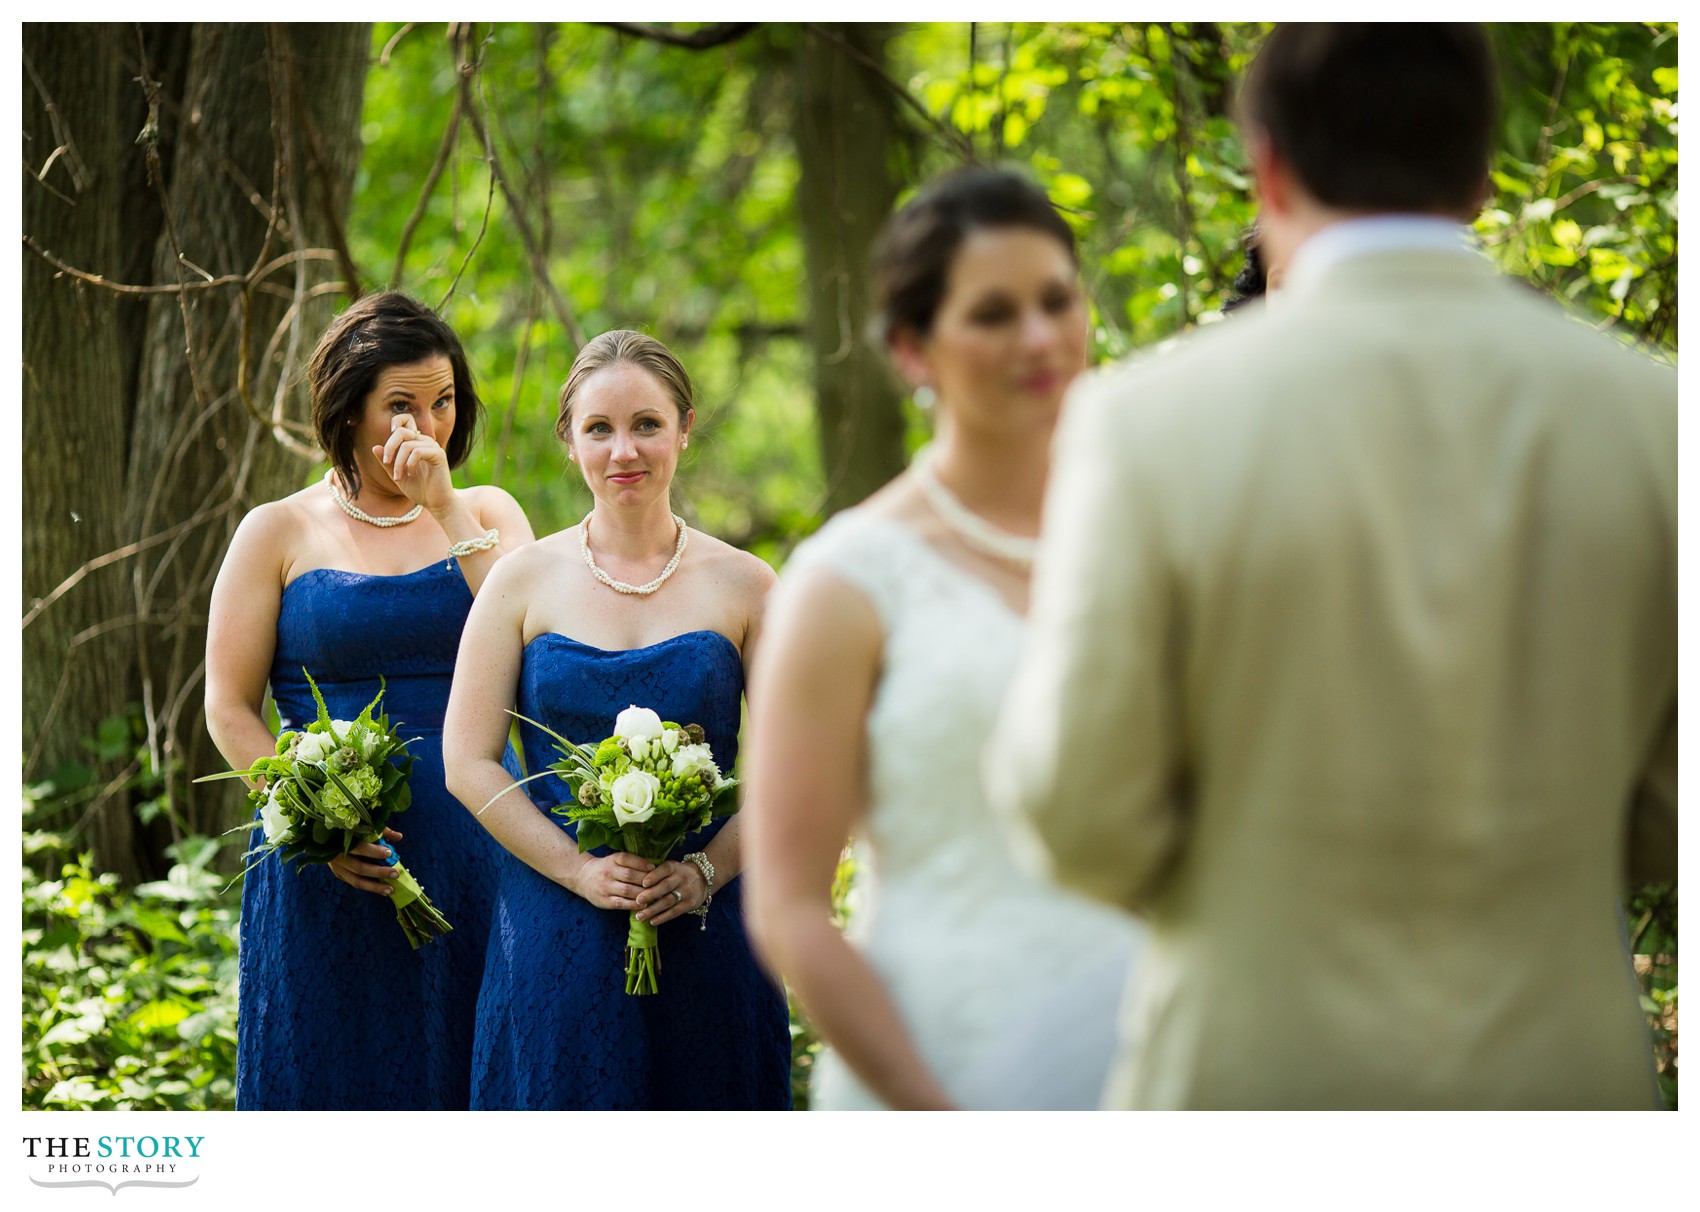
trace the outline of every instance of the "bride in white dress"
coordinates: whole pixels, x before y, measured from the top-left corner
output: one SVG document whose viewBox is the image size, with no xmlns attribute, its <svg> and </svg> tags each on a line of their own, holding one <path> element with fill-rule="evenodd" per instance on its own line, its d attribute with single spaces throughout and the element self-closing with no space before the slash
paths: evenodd
<svg viewBox="0 0 1700 1212">
<path fill-rule="evenodd" d="M 747 921 L 759 949 L 788 982 L 829 1048 L 813 1084 L 818 1108 L 1093 1108 L 1114 1049 L 1114 1014 L 1138 947 L 1134 920 L 1058 888 L 1019 867 L 986 803 L 979 775 L 981 751 L 1017 662 L 1052 434 L 1066 387 L 1085 365 L 1088 323 L 1071 231 L 1042 193 L 1016 173 L 966 168 L 937 181 L 894 217 L 876 254 L 886 341 L 901 373 L 938 404 L 937 441 L 910 469 L 860 506 L 841 513 L 795 551 L 776 593 L 751 684 L 751 747 L 746 761 Z M 830 888 L 844 838 L 857 835 L 859 905 L 846 939 L 833 924 Z"/>
</svg>

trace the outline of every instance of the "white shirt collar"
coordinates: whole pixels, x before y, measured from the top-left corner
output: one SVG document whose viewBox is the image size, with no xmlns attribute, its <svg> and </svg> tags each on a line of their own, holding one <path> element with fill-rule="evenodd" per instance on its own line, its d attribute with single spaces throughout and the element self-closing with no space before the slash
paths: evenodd
<svg viewBox="0 0 1700 1212">
<path fill-rule="evenodd" d="M 1287 287 L 1315 277 L 1328 267 L 1350 258 L 1381 252 L 1410 251 L 1481 255 L 1470 226 L 1448 219 L 1431 215 L 1391 214 L 1347 219 L 1331 224 L 1309 237 L 1294 254 L 1283 285 Z"/>
</svg>

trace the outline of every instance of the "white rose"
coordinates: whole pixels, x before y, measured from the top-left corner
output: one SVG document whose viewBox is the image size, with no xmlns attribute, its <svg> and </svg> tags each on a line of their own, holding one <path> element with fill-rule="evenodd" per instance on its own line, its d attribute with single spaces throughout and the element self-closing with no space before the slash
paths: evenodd
<svg viewBox="0 0 1700 1212">
<path fill-rule="evenodd" d="M 662 722 L 658 714 L 652 710 L 633 705 L 618 714 L 614 727 L 614 735 L 623 739 L 642 738 L 647 739 L 661 736 L 663 731 Z"/>
<path fill-rule="evenodd" d="M 673 754 L 678 746 L 683 740 L 683 733 L 677 729 L 666 729 L 662 735 L 660 741 L 663 752 L 668 755 Z"/>
<path fill-rule="evenodd" d="M 278 786 L 273 784 L 261 809 L 261 818 L 264 835 L 268 843 L 283 843 L 290 840 L 292 828 L 287 816 L 278 799 Z"/>
<path fill-rule="evenodd" d="M 676 777 L 684 778 L 696 773 L 702 773 L 706 781 L 713 782 L 718 779 L 719 771 L 713 760 L 710 746 L 703 744 L 681 745 L 673 754 L 672 770 Z"/>
<path fill-rule="evenodd" d="M 646 771 L 630 771 L 616 779 L 611 788 L 612 810 L 618 823 L 623 825 L 647 821 L 654 813 L 660 782 L 656 776 Z"/>
<path fill-rule="evenodd" d="M 324 733 L 302 732 L 296 750 L 296 758 L 297 762 L 320 763 L 336 748 L 336 741 L 329 735 Z"/>
<path fill-rule="evenodd" d="M 649 754 L 650 742 L 642 736 L 628 738 L 627 747 L 634 761 L 641 762 L 645 761 Z"/>
</svg>

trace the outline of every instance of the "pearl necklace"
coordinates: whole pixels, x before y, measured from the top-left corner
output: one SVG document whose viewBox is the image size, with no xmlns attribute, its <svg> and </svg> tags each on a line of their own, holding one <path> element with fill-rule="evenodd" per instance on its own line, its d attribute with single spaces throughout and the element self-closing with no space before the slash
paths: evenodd
<svg viewBox="0 0 1700 1212">
<path fill-rule="evenodd" d="M 915 484 L 931 507 L 953 533 L 967 545 L 983 554 L 1007 561 L 1024 569 L 1032 568 L 1038 547 L 1038 539 L 1015 534 L 996 526 L 968 509 L 938 478 L 930 448 L 915 461 L 912 470 Z"/>
<path fill-rule="evenodd" d="M 598 566 L 588 544 L 588 526 L 594 514 L 594 509 L 579 525 L 579 538 L 582 557 L 587 567 L 598 582 L 622 594 L 642 596 L 648 596 L 656 592 L 675 572 L 687 545 L 688 533 L 684 519 L 678 515 L 672 515 L 677 527 L 677 541 L 672 557 L 657 577 L 644 585 L 638 586 L 614 579 Z"/>
<path fill-rule="evenodd" d="M 415 504 L 412 509 L 403 515 L 391 517 L 376 517 L 369 515 L 339 493 L 333 479 L 333 472 L 328 469 L 324 481 L 332 497 L 345 513 L 352 518 L 381 528 L 389 528 L 407 524 L 417 519 L 423 511 L 423 504 Z"/>
</svg>

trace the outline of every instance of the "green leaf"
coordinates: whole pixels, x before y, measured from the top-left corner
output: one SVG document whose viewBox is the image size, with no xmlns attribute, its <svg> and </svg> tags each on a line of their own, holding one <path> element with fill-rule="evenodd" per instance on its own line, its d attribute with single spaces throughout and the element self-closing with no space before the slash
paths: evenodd
<svg viewBox="0 0 1700 1212">
<path fill-rule="evenodd" d="M 155 1031 L 175 1028 L 191 1015 L 191 1011 L 176 1001 L 152 1001 L 140 1007 L 125 1019 L 129 1024 L 145 1031 Z"/>
<path fill-rule="evenodd" d="M 79 1044 L 105 1029 L 106 1022 L 103 1014 L 95 1013 L 82 1015 L 58 1023 L 42 1036 L 40 1043 L 44 1047 Z"/>
<path fill-rule="evenodd" d="M 136 923 L 147 935 L 157 941 L 168 941 L 185 944 L 189 941 L 172 917 L 160 911 L 138 905 L 132 908 L 132 913 Z"/>
</svg>

